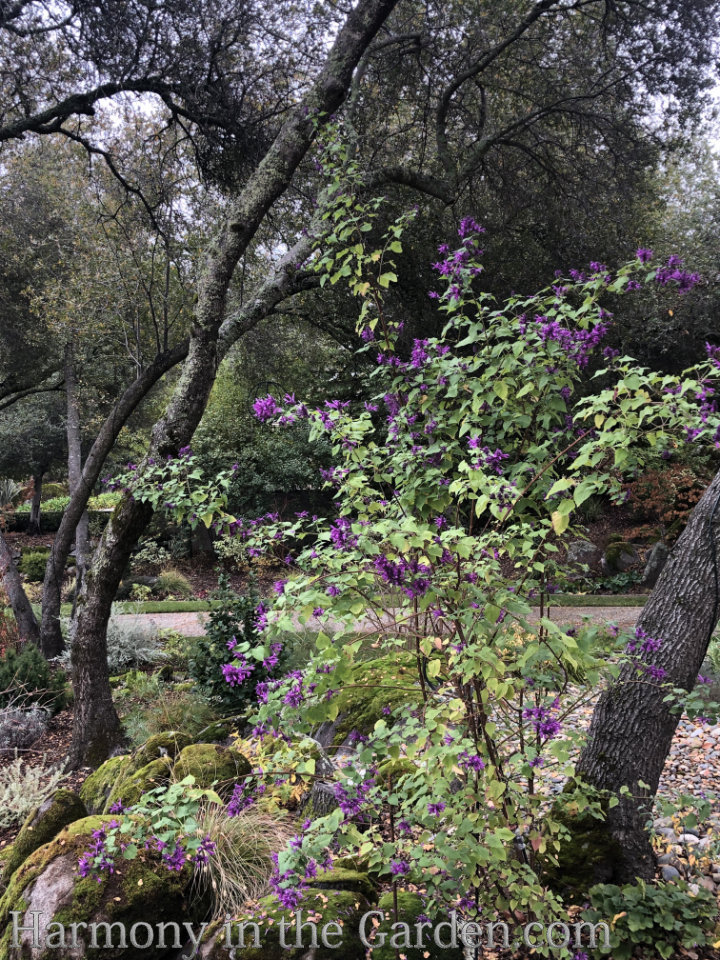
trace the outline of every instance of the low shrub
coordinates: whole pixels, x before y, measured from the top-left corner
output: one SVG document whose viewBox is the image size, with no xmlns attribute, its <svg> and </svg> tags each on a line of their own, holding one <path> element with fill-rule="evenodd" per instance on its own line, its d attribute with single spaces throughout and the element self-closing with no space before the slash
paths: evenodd
<svg viewBox="0 0 720 960">
<path fill-rule="evenodd" d="M 22 642 L 15 619 L 0 612 L 0 658 L 2 658 L 8 649 L 13 649 L 17 651 L 20 647 Z"/>
<path fill-rule="evenodd" d="M 190 652 L 188 667 L 189 674 L 203 693 L 219 702 L 226 715 L 238 715 L 257 702 L 255 690 L 257 684 L 282 675 L 285 671 L 286 650 L 278 651 L 278 663 L 268 670 L 260 661 L 253 662 L 252 678 L 246 682 L 233 687 L 225 678 L 222 668 L 234 660 L 228 645 L 233 643 L 246 644 L 251 648 L 257 648 L 261 642 L 258 635 L 257 625 L 259 597 L 255 595 L 242 596 L 232 591 L 227 576 L 220 576 L 218 589 L 211 595 L 214 603 L 206 625 L 206 635 L 196 640 Z"/>
<path fill-rule="evenodd" d="M 165 658 L 158 628 L 152 623 L 147 623 L 140 619 L 139 608 L 129 611 L 129 615 L 134 615 L 136 619 L 120 619 L 120 615 L 113 613 L 108 623 L 107 634 L 107 656 L 108 668 L 111 674 L 118 674 L 130 669 L 155 665 Z M 69 629 L 69 624 L 65 621 L 66 651 L 56 660 L 62 667 L 69 670 L 71 662 L 72 635 Z"/>
<path fill-rule="evenodd" d="M 156 595 L 165 597 L 190 598 L 195 594 L 191 583 L 181 572 L 173 568 L 169 568 L 162 571 L 159 575 L 153 591 Z"/>
<path fill-rule="evenodd" d="M 164 683 L 156 676 L 134 674 L 116 692 L 116 702 L 127 737 L 136 746 L 143 744 L 153 735 L 170 730 L 181 730 L 193 739 L 219 718 L 218 712 L 211 702 L 196 691 L 182 686 L 174 687 Z"/>
<path fill-rule="evenodd" d="M 49 550 L 34 550 L 23 554 L 18 564 L 18 568 L 28 582 L 42 582 L 44 578 L 46 565 L 51 551 Z"/>
<path fill-rule="evenodd" d="M 629 884 L 621 887 L 608 884 L 597 885 L 589 890 L 591 909 L 583 912 L 583 919 L 595 923 L 609 923 L 612 918 L 609 947 L 599 952 L 611 954 L 614 960 L 628 960 L 640 948 L 644 958 L 660 957 L 666 960 L 679 955 L 680 949 L 705 945 L 713 928 L 717 905 L 714 895 L 700 887 L 693 895 L 685 884 L 649 884 L 639 879 L 637 885 Z"/>
<path fill-rule="evenodd" d="M 627 486 L 629 501 L 635 515 L 642 519 L 661 523 L 667 528 L 674 528 L 679 532 L 686 523 L 690 513 L 703 495 L 707 487 L 710 477 L 696 472 L 688 466 L 670 464 L 660 469 L 648 471 Z"/>
<path fill-rule="evenodd" d="M 13 826 L 23 822 L 30 812 L 51 796 L 65 777 L 63 768 L 52 769 L 42 765 L 30 767 L 24 764 L 21 758 L 16 757 L 12 763 L 0 769 L 0 829 Z"/>
<path fill-rule="evenodd" d="M 37 646 L 26 642 L 20 649 L 9 648 L 0 658 L 0 707 L 15 706 L 27 707 L 33 704 L 45 707 L 53 713 L 63 708 L 65 701 L 65 676 L 62 670 L 52 669 Z"/>
<path fill-rule="evenodd" d="M 47 710 L 37 705 L 33 705 L 29 710 L 25 710 L 11 706 L 0 708 L 0 749 L 23 749 L 28 747 L 40 737 L 47 729 L 49 716 Z"/>
</svg>

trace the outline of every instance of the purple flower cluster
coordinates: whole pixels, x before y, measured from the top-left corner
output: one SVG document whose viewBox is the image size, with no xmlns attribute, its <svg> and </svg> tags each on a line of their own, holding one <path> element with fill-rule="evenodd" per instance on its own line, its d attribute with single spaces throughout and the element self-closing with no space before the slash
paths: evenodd
<svg viewBox="0 0 720 960">
<path fill-rule="evenodd" d="M 556 737 L 562 729 L 562 725 L 554 715 L 559 708 L 559 699 L 556 697 L 549 706 L 538 706 L 531 708 L 527 708 L 523 710 L 523 718 L 530 720 L 539 738 L 544 741 Z"/>
<path fill-rule="evenodd" d="M 675 255 L 671 255 L 665 265 L 657 270 L 655 276 L 655 282 L 662 286 L 666 286 L 672 283 L 676 285 L 679 293 L 683 294 L 689 291 L 700 282 L 701 278 L 699 274 L 694 272 L 689 272 L 682 269 L 683 264 L 683 260 Z"/>
<path fill-rule="evenodd" d="M 552 341 L 558 343 L 562 350 L 582 368 L 586 367 L 593 350 L 598 346 L 606 335 L 609 329 L 607 324 L 600 322 L 588 329 L 572 330 L 562 326 L 558 320 L 549 320 L 544 316 L 536 316 L 535 321 L 541 341 L 545 343 Z"/>
<path fill-rule="evenodd" d="M 357 819 L 363 812 L 368 802 L 368 796 L 376 784 L 372 777 L 356 784 L 346 781 L 336 783 L 333 789 L 335 798 L 346 820 Z"/>
<path fill-rule="evenodd" d="M 92 831 L 93 843 L 90 850 L 84 852 L 78 862 L 78 872 L 83 879 L 95 872 L 95 878 L 99 884 L 102 878 L 102 873 L 113 874 L 115 870 L 114 860 L 109 856 L 106 845 L 107 835 L 106 830 L 102 827 Z"/>
<path fill-rule="evenodd" d="M 232 687 L 241 686 L 245 681 L 253 672 L 255 668 L 254 665 L 249 663 L 243 653 L 236 656 L 236 662 L 226 664 L 222 667 L 222 671 L 225 681 Z"/>
<path fill-rule="evenodd" d="M 265 397 L 256 399 L 253 404 L 253 408 L 255 415 L 260 421 L 265 422 L 282 413 L 282 409 L 278 404 L 275 398 L 270 393 Z"/>
<path fill-rule="evenodd" d="M 661 639 L 651 637 L 641 627 L 636 627 L 634 637 L 627 644 L 626 651 L 638 672 L 643 673 L 655 682 L 660 683 L 666 679 L 667 673 L 665 669 L 652 663 L 643 662 L 643 659 L 651 656 L 660 650 L 662 643 Z"/>
<path fill-rule="evenodd" d="M 400 587 L 409 599 L 423 596 L 430 587 L 431 583 L 429 576 L 432 570 L 429 566 L 413 559 L 409 560 L 402 558 L 394 562 L 384 555 L 375 558 L 374 565 L 376 571 L 386 583 Z"/>
</svg>

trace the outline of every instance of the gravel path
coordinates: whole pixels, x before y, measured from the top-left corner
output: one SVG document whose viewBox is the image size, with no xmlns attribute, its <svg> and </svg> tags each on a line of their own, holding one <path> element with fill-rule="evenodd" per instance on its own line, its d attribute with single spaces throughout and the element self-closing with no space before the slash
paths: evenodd
<svg viewBox="0 0 720 960">
<path fill-rule="evenodd" d="M 624 629 L 633 627 L 642 608 L 634 607 L 555 607 L 550 610 L 551 618 L 561 624 L 571 626 L 580 626 L 586 616 L 593 624 L 614 623 Z M 121 614 L 117 618 L 120 622 L 130 624 L 135 622 L 152 623 L 160 630 L 172 630 L 184 636 L 198 636 L 204 634 L 208 613 L 179 612 L 175 613 L 141 614 Z"/>
</svg>

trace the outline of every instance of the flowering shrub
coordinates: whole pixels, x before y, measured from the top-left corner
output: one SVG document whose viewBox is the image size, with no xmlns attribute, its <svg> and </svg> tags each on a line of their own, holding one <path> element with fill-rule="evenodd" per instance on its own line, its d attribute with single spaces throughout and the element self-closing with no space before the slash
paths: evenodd
<svg viewBox="0 0 720 960">
<path fill-rule="evenodd" d="M 264 647 L 258 632 L 258 622 L 264 623 L 264 606 L 256 595 L 239 596 L 231 590 L 227 577 L 221 575 L 217 589 L 212 596 L 214 603 L 207 622 L 205 635 L 193 641 L 192 652 L 188 665 L 189 674 L 205 694 L 217 699 L 225 713 L 239 714 L 256 701 L 254 690 L 281 674 L 283 645 L 279 640 Z M 251 676 L 254 682 L 249 684 L 244 683 Z"/>
<path fill-rule="evenodd" d="M 720 444 L 720 425 L 714 393 L 720 362 L 714 352 L 683 380 L 646 371 L 602 345 L 613 319 L 602 305 L 605 295 L 631 292 L 647 282 L 688 288 L 698 279 L 673 263 L 649 270 L 649 250 L 615 272 L 598 263 L 569 273 L 535 296 L 514 296 L 502 304 L 473 287 L 481 271 L 480 226 L 468 217 L 460 223 L 458 249 L 442 244 L 436 265 L 442 288 L 431 293 L 446 321 L 441 337 L 416 340 L 409 357 L 400 356 L 395 343 L 403 322 L 388 311 L 383 292 L 396 279 L 394 262 L 407 216 L 392 224 L 375 250 L 365 247 L 381 203 L 362 203 L 335 182 L 330 235 L 315 260 L 323 283 L 345 279 L 362 302 L 357 332 L 378 361 L 371 382 L 376 396 L 362 408 L 332 400 L 315 410 L 289 396 L 258 398 L 256 416 L 279 427 L 303 421 L 333 444 L 337 465 L 323 475 L 336 494 L 338 514 L 329 524 L 301 513 L 290 523 L 216 517 L 254 555 L 284 549 L 288 575 L 276 581 L 272 603 L 256 611 L 264 654 L 278 635 L 314 618 L 321 626 L 331 621 L 334 634 L 319 630 L 316 655 L 303 670 L 255 686 L 258 705 L 255 734 L 260 738 L 305 735 L 339 715 L 337 691 L 353 686 L 357 659 L 410 653 L 415 671 L 387 686 L 409 693 L 355 743 L 353 756 L 337 765 L 334 788 L 337 810 L 306 823 L 277 860 L 274 884 L 283 907 L 300 904 L 304 886 L 339 853 L 350 852 L 394 884 L 422 884 L 429 913 L 451 907 L 472 918 L 482 911 L 545 921 L 561 913 L 561 900 L 544 884 L 537 860 L 554 861 L 566 831 L 550 807 L 551 774 L 570 776 L 579 735 L 566 720 L 587 693 L 572 678 L 596 688 L 604 672 L 616 673 L 593 648 L 543 615 L 558 542 L 580 506 L 596 493 L 621 500 L 623 474 L 657 460 L 680 435 L 695 445 Z M 597 818 L 618 799 L 600 797 L 574 778 L 564 798 L 568 804 Z M 656 639 L 635 636 L 626 652 L 648 683 L 664 682 L 651 663 Z M 577 384 L 591 356 L 605 357 L 597 394 L 574 401 Z M 530 626 L 531 600 L 540 597 L 540 617 Z M 251 672 L 237 680 L 253 687 Z"/>
<path fill-rule="evenodd" d="M 221 804 L 219 796 L 213 791 L 195 788 L 193 776 L 188 776 L 180 782 L 148 791 L 139 803 L 126 809 L 119 800 L 109 811 L 119 815 L 119 819 L 113 820 L 92 832 L 93 844 L 79 859 L 78 868 L 81 877 L 93 876 L 101 883 L 103 874 L 115 873 L 117 857 L 132 861 L 144 850 L 158 853 L 164 866 L 171 871 L 180 871 L 189 863 L 196 867 L 204 865 L 215 852 L 215 845 L 210 837 L 199 832 L 197 817 L 203 801 Z"/>
</svg>

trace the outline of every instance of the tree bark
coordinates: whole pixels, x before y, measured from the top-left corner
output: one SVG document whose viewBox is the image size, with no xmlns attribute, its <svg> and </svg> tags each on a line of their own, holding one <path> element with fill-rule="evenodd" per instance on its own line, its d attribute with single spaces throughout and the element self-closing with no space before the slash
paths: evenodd
<svg viewBox="0 0 720 960">
<path fill-rule="evenodd" d="M 33 497 L 31 507 L 30 518 L 28 526 L 28 533 L 38 535 L 41 533 L 41 512 L 42 490 L 44 471 L 39 469 L 33 476 Z"/>
<path fill-rule="evenodd" d="M 77 384 L 74 343 L 71 339 L 66 345 L 65 356 L 66 418 L 66 427 L 68 454 L 68 470 L 69 492 L 71 497 L 82 483 L 82 445 L 79 402 Z M 83 584 L 89 549 L 89 515 L 87 509 L 84 509 L 78 521 L 75 532 L 76 580 L 76 597 Z M 60 572 L 61 579 L 65 564 Z"/>
<path fill-rule="evenodd" d="M 355 66 L 399 0 L 362 0 L 352 9 L 340 30 L 320 74 L 303 101 L 290 114 L 267 153 L 232 206 L 231 213 L 213 247 L 201 282 L 188 359 L 165 414 L 153 430 L 149 454 L 151 458 L 177 455 L 178 450 L 189 443 L 202 416 L 216 375 L 219 359 L 218 341 L 225 312 L 228 289 L 238 262 L 275 201 L 284 193 L 315 137 L 317 126 L 345 100 Z M 106 660 L 106 631 L 113 598 L 130 552 L 152 514 L 144 504 L 126 498 L 109 522 L 86 577 L 85 590 L 81 596 L 73 649 L 76 708 L 70 764 L 97 763 L 119 736 L 119 722 L 108 715 L 112 708 Z M 286 285 L 290 283 L 286 263 L 283 273 Z"/>
<path fill-rule="evenodd" d="M 55 536 L 45 572 L 43 587 L 42 618 L 40 633 L 41 646 L 45 656 L 50 659 L 62 652 L 63 642 L 60 626 L 61 590 L 63 573 L 75 534 L 76 527 L 84 511 L 92 491 L 100 476 L 104 463 L 125 423 L 144 398 L 166 373 L 186 357 L 189 343 L 184 341 L 178 346 L 158 356 L 123 393 L 104 422 L 86 458 L 79 481 L 63 514 L 60 526 Z"/>
<path fill-rule="evenodd" d="M 18 571 L 7 543 L 0 530 L 0 578 L 9 597 L 20 635 L 24 640 L 39 644 L 39 630 L 36 618 L 26 594 Z"/>
<path fill-rule="evenodd" d="M 631 664 L 624 665 L 618 681 L 602 694 L 593 713 L 587 742 L 576 771 L 593 786 L 616 794 L 623 785 L 632 793 L 607 813 L 607 819 L 600 825 L 608 841 L 606 849 L 614 848 L 617 856 L 602 865 L 605 876 L 619 883 L 654 877 L 656 862 L 645 828 L 680 715 L 671 711 L 672 704 L 663 702 L 668 691 Z M 658 651 L 642 660 L 666 671 L 666 682 L 687 691 L 693 690 L 720 612 L 720 594 L 718 560 L 720 553 L 720 476 L 719 472 L 692 513 L 636 625 L 650 637 L 662 640 Z"/>
</svg>

